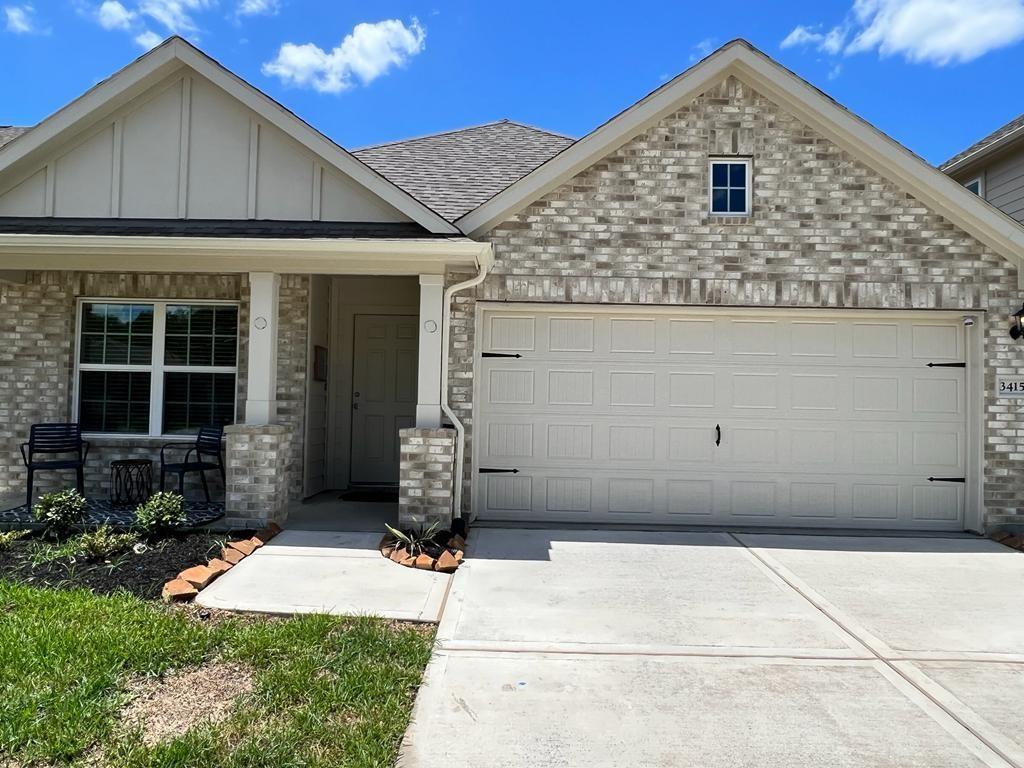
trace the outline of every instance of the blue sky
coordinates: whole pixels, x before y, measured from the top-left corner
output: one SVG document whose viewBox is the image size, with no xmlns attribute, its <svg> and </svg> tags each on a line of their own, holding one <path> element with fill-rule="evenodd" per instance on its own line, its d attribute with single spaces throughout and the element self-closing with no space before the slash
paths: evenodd
<svg viewBox="0 0 1024 768">
<path fill-rule="evenodd" d="M 931 162 L 939 162 L 1024 111 L 1024 0 L 846 0 L 830 2 L 675 2 L 634 4 L 557 1 L 504 3 L 436 0 L 361 3 L 325 0 L 0 0 L 0 124 L 33 124 L 139 55 L 148 46 L 174 32 L 182 35 L 348 148 L 508 117 L 574 136 L 581 136 L 729 39 L 744 37 Z"/>
</svg>

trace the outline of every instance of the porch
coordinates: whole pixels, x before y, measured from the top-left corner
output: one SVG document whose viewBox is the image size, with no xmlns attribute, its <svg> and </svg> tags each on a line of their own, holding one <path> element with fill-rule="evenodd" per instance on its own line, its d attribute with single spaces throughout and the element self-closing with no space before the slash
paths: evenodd
<svg viewBox="0 0 1024 768">
<path fill-rule="evenodd" d="M 108 509 L 110 461 L 122 458 L 150 458 L 158 472 L 160 445 L 185 440 L 200 423 L 224 424 L 225 484 L 209 475 L 213 503 L 204 513 L 197 482 L 185 486 L 186 499 L 197 511 L 196 523 L 251 529 L 272 520 L 311 530 L 376 530 L 398 519 L 400 430 L 436 430 L 441 424 L 445 270 L 472 272 L 488 257 L 490 247 L 458 238 L 331 240 L 181 237 L 118 237 L 0 233 L 2 264 L 18 268 L 0 273 L 0 290 L 7 308 L 0 334 L 14 361 L 14 377 L 0 385 L 5 397 L 2 497 L 22 497 L 6 517 L 23 516 L 25 478 L 17 448 L 33 422 L 80 421 L 91 446 L 86 469 L 86 494 L 98 518 L 120 519 Z M 141 338 L 152 355 L 113 361 L 86 355 L 98 338 L 106 351 Z M 95 327 L 96 308 L 130 318 L 116 329 Z M 68 488 L 70 477 L 37 475 L 39 492 Z M 177 337 L 169 328 L 171 313 L 193 313 L 192 324 Z M 100 373 L 105 382 L 99 409 L 85 395 Z M 223 351 L 197 366 L 190 356 L 204 344 Z M 124 381 L 136 385 L 142 375 L 141 393 L 119 395 Z M 218 326 L 220 307 L 237 323 Z M 389 501 L 365 499 L 386 489 L 392 494 Z M 173 430 L 166 429 L 171 413 L 184 414 Z M 247 271 L 274 263 L 282 271 Z M 85 423 L 99 411 L 105 420 L 98 425 Z M 171 349 L 186 349 L 182 358 L 171 360 Z M 212 316 L 214 326 L 204 326 L 195 318 Z M 341 495 L 354 489 L 365 493 L 346 500 Z M 155 271 L 169 263 L 179 272 Z M 218 503 L 224 517 L 212 519 Z"/>
</svg>

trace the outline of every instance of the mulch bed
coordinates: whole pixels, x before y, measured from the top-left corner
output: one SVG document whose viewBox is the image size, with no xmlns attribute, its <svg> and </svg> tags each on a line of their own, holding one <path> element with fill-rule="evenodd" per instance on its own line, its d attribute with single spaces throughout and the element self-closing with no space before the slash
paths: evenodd
<svg viewBox="0 0 1024 768">
<path fill-rule="evenodd" d="M 7 550 L 0 550 L 0 578 L 39 587 L 86 588 L 103 595 L 123 590 L 144 599 L 159 599 L 164 582 L 176 577 L 182 570 L 216 556 L 225 540 L 229 537 L 251 535 L 251 532 L 226 534 L 202 531 L 168 535 L 143 541 L 147 548 L 139 555 L 130 549 L 105 561 L 59 560 L 33 565 L 28 556 L 29 550 L 39 539 L 34 536 L 16 541 Z"/>
</svg>

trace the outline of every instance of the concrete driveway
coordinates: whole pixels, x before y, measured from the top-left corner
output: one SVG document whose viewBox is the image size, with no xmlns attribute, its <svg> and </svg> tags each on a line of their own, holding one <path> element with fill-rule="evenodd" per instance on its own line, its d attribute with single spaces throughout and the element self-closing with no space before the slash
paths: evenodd
<svg viewBox="0 0 1024 768">
<path fill-rule="evenodd" d="M 476 529 L 470 543 L 470 560 L 456 574 L 439 630 L 439 638 L 398 763 L 406 768 L 463 765 L 517 768 L 521 766 L 682 766 L 733 768 L 1007 766 L 1024 767 L 1024 556 L 983 539 L 502 529 Z"/>
</svg>

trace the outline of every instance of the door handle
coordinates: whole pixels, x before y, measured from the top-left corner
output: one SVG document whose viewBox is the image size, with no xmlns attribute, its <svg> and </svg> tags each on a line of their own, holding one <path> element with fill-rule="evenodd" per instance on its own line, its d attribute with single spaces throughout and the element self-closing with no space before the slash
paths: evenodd
<svg viewBox="0 0 1024 768">
<path fill-rule="evenodd" d="M 715 442 L 716 446 L 719 446 L 721 442 L 721 430 L 720 425 L 716 425 L 716 437 Z"/>
</svg>

